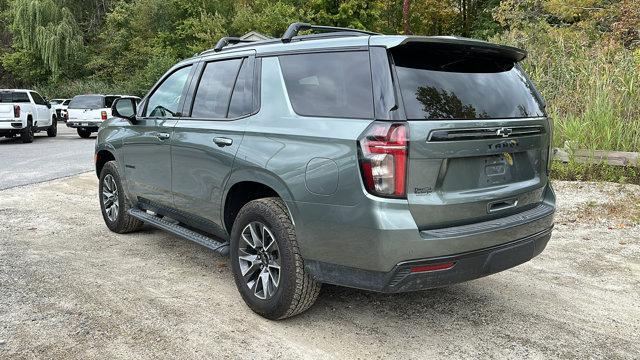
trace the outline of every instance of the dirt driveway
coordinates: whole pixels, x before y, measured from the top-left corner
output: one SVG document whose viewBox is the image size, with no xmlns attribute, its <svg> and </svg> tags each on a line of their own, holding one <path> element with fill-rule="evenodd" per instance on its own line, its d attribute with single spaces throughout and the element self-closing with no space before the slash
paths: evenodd
<svg viewBox="0 0 640 360">
<path fill-rule="evenodd" d="M 545 253 L 521 267 L 482 279 L 437 290 L 396 295 L 384 295 L 325 285 L 316 305 L 303 315 L 281 322 L 266 321 L 246 308 L 235 288 L 226 260 L 203 248 L 152 228 L 130 236 L 110 233 L 103 224 L 97 202 L 95 177 L 90 173 L 66 179 L 0 191 L 0 358 L 231 358 L 287 359 L 292 358 L 480 358 L 638 358 L 640 354 L 640 225 L 640 187 L 608 184 L 555 183 L 561 204 L 556 231 Z"/>
</svg>

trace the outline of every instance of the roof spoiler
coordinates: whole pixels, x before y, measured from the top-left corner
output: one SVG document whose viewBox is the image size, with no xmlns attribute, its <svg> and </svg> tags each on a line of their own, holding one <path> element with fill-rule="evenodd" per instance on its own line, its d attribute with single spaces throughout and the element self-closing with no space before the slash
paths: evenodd
<svg viewBox="0 0 640 360">
<path fill-rule="evenodd" d="M 510 46 L 495 44 L 479 40 L 459 37 L 437 36 L 431 37 L 407 37 L 403 40 L 389 48 L 405 46 L 412 44 L 430 44 L 447 46 L 472 53 L 476 53 L 494 56 L 507 59 L 515 62 L 519 62 L 523 60 L 528 56 L 525 50 Z"/>
</svg>

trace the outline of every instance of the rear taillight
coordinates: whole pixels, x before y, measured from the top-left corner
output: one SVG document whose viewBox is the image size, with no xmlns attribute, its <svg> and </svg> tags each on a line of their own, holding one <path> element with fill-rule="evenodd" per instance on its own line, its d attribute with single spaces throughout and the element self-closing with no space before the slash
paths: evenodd
<svg viewBox="0 0 640 360">
<path fill-rule="evenodd" d="M 359 141 L 360 149 L 360 163 L 363 180 L 368 191 L 375 196 L 406 198 L 406 186 L 408 147 L 408 130 L 406 125 L 401 123 L 374 122 L 365 132 Z"/>
<path fill-rule="evenodd" d="M 107 120 L 107 113 L 106 111 L 102 111 L 101 114 L 101 120 L 103 121 Z"/>
<path fill-rule="evenodd" d="M 15 118 L 19 118 L 21 115 L 21 110 L 20 106 L 16 105 L 13 106 L 14 112 L 14 116 Z"/>
</svg>

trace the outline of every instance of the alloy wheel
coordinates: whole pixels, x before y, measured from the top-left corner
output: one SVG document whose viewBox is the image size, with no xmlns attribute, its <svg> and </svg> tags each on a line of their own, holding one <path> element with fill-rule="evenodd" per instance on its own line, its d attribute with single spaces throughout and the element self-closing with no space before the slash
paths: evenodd
<svg viewBox="0 0 640 360">
<path fill-rule="evenodd" d="M 259 222 L 252 222 L 243 229 L 239 243 L 238 256 L 239 263 L 242 276 L 246 285 L 258 299 L 267 300 L 274 296 L 280 283 L 281 265 L 280 252 L 279 247 L 272 232 L 263 224 Z"/>
<path fill-rule="evenodd" d="M 117 219 L 119 208 L 118 189 L 114 178 L 112 174 L 108 174 L 103 178 L 102 197 L 104 208 L 108 218 L 111 222 L 115 222 Z"/>
</svg>

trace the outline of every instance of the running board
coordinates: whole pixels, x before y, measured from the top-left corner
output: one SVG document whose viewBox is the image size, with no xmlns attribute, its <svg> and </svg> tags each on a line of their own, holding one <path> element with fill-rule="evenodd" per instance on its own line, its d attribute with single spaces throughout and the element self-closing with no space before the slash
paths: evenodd
<svg viewBox="0 0 640 360">
<path fill-rule="evenodd" d="M 192 241 L 212 250 L 217 253 L 224 256 L 228 256 L 229 251 L 229 247 L 228 243 L 223 243 L 203 235 L 179 225 L 168 221 L 164 219 L 141 210 L 133 208 L 128 211 L 130 215 L 140 220 L 153 226 L 166 231 L 183 238 Z"/>
</svg>

